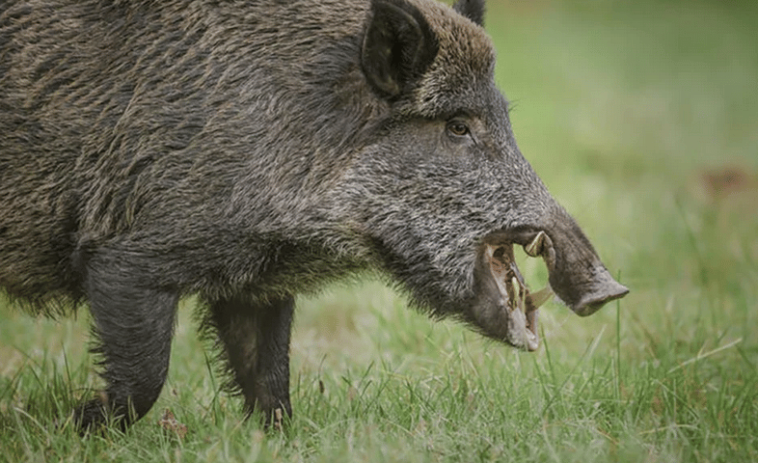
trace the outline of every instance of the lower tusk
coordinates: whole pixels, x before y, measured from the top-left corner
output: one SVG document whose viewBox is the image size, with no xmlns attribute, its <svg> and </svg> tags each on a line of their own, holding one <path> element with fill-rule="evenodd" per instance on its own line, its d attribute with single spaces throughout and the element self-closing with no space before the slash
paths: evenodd
<svg viewBox="0 0 758 463">
<path fill-rule="evenodd" d="M 541 306 L 552 297 L 553 297 L 554 293 L 552 289 L 548 286 L 540 290 L 531 294 L 531 298 L 532 302 L 533 310 L 535 310 Z"/>
</svg>

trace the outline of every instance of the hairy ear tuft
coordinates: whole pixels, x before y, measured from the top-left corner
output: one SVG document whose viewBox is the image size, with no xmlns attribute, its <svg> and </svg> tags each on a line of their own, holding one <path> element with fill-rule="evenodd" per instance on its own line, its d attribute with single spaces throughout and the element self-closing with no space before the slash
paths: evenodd
<svg viewBox="0 0 758 463">
<path fill-rule="evenodd" d="M 484 27 L 485 1 L 483 0 L 458 0 L 453 7 L 458 13 L 480 26 Z"/>
<path fill-rule="evenodd" d="M 364 75 L 374 90 L 383 97 L 389 99 L 396 99 L 410 89 L 426 71 L 436 57 L 438 50 L 438 39 L 421 12 L 414 6 L 404 0 L 372 0 L 371 12 L 364 38 L 361 53 L 361 64 Z"/>
</svg>

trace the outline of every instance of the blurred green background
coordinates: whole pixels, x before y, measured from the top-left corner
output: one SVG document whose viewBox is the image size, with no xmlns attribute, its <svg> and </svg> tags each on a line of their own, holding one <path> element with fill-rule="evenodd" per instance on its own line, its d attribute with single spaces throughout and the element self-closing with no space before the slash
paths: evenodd
<svg viewBox="0 0 758 463">
<path fill-rule="evenodd" d="M 98 382 L 86 353 L 87 315 L 58 323 L 34 318 L 0 307 L 0 446 L 8 449 L 0 460 L 97 459 L 316 461 L 758 461 L 758 191 L 758 2 L 686 1 L 488 1 L 487 26 L 498 51 L 497 83 L 513 104 L 512 123 L 522 151 L 552 192 L 587 232 L 608 269 L 633 291 L 624 299 L 583 320 L 556 303 L 541 309 L 544 346 L 536 353 L 520 353 L 483 339 L 452 322 L 436 323 L 405 308 L 404 300 L 376 281 L 332 287 L 318 297 L 300 298 L 293 348 L 293 396 L 296 415 L 288 435 L 261 435 L 256 423 L 242 423 L 237 400 L 218 394 L 218 382 L 191 320 L 192 300 L 182 302 L 168 386 L 156 408 L 127 435 L 80 443 L 67 425 L 60 434 L 52 423 Z M 163 438 L 155 425 L 161 409 L 169 407 L 191 428 L 190 438 L 179 442 Z M 547 275 L 541 263 L 521 258 L 521 266 L 533 288 L 543 285 Z M 116 458 L 107 452 L 120 445 Z"/>
<path fill-rule="evenodd" d="M 584 227 L 613 272 L 618 271 L 634 292 L 623 302 L 626 328 L 647 336 L 633 341 L 638 349 L 653 349 L 656 337 L 681 337 L 683 343 L 706 341 L 695 337 L 698 317 L 707 316 L 719 335 L 744 339 L 743 349 L 756 349 L 748 343 L 756 326 L 758 271 L 758 2 L 601 2 L 518 2 L 491 3 L 489 27 L 499 48 L 498 81 L 517 106 L 512 118 L 523 151 L 553 192 Z M 660 334 L 663 322 L 679 328 Z M 511 54 L 520 58 L 515 67 L 508 58 Z"/>
<path fill-rule="evenodd" d="M 522 150 L 553 192 L 587 230 L 612 270 L 617 270 L 635 291 L 623 304 L 641 315 L 655 297 L 675 297 L 694 302 L 713 291 L 723 298 L 755 287 L 758 256 L 758 67 L 758 2 L 638 2 L 594 1 L 572 2 L 491 2 L 489 28 L 499 47 L 498 82 L 516 105 L 512 118 Z"/>
</svg>

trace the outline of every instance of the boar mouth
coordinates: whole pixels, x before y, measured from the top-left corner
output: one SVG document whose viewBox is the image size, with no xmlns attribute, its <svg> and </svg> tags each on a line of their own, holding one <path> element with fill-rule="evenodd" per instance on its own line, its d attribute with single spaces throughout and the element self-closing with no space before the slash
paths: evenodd
<svg viewBox="0 0 758 463">
<path fill-rule="evenodd" d="M 470 314 L 474 322 L 486 335 L 506 342 L 518 348 L 533 351 L 539 347 L 538 324 L 538 308 L 555 294 L 578 315 L 585 316 L 592 314 L 609 301 L 624 297 L 630 290 L 615 281 L 600 261 L 591 245 L 577 227 L 568 227 L 568 233 L 556 228 L 551 236 L 540 230 L 512 230 L 491 235 L 484 240 L 477 266 L 476 278 L 479 295 Z M 513 244 L 522 246 L 529 257 L 542 257 L 548 269 L 549 283 L 547 287 L 535 292 L 530 292 L 515 262 L 513 251 Z"/>
<path fill-rule="evenodd" d="M 538 349 L 539 345 L 538 322 L 538 308 L 553 296 L 553 290 L 548 286 L 536 292 L 530 292 L 515 262 L 512 242 L 502 242 L 495 244 L 485 244 L 483 257 L 485 266 L 488 270 L 485 278 L 491 282 L 488 286 L 497 288 L 497 306 L 501 316 L 505 316 L 505 323 L 495 323 L 491 328 L 499 325 L 505 332 L 497 333 L 491 333 L 516 347 L 531 351 Z"/>
</svg>

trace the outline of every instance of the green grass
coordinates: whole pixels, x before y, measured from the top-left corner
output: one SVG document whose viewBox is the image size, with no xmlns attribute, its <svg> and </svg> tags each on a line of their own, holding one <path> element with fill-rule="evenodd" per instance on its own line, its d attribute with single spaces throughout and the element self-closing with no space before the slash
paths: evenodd
<svg viewBox="0 0 758 463">
<path fill-rule="evenodd" d="M 322 297 L 300 300 L 293 343 L 292 388 L 295 415 L 285 433 L 264 434 L 255 420 L 243 421 L 238 399 L 220 393 L 210 356 L 194 333 L 189 300 L 182 303 L 167 387 L 151 413 L 125 434 L 113 432 L 81 440 L 64 417 L 79 400 L 100 384 L 87 353 L 87 316 L 58 322 L 31 318 L 3 306 L 0 327 L 0 461 L 243 461 L 384 462 L 388 461 L 649 462 L 758 462 L 758 276 L 758 56 L 755 52 L 758 7 L 749 2 L 562 2 L 491 1 L 487 24 L 499 50 L 498 82 L 515 104 L 512 120 L 522 150 L 554 194 L 579 221 L 614 274 L 633 290 L 627 298 L 584 320 L 553 303 L 541 311 L 544 346 L 536 353 L 520 353 L 486 340 L 451 322 L 435 323 L 405 308 L 405 302 L 377 282 L 329 289 Z M 190 430 L 183 439 L 162 431 L 156 423 L 166 407 Z M 520 266 L 534 287 L 547 276 L 542 266 L 528 260 Z M 728 168 L 743 175 L 720 190 L 713 179 Z"/>
</svg>

